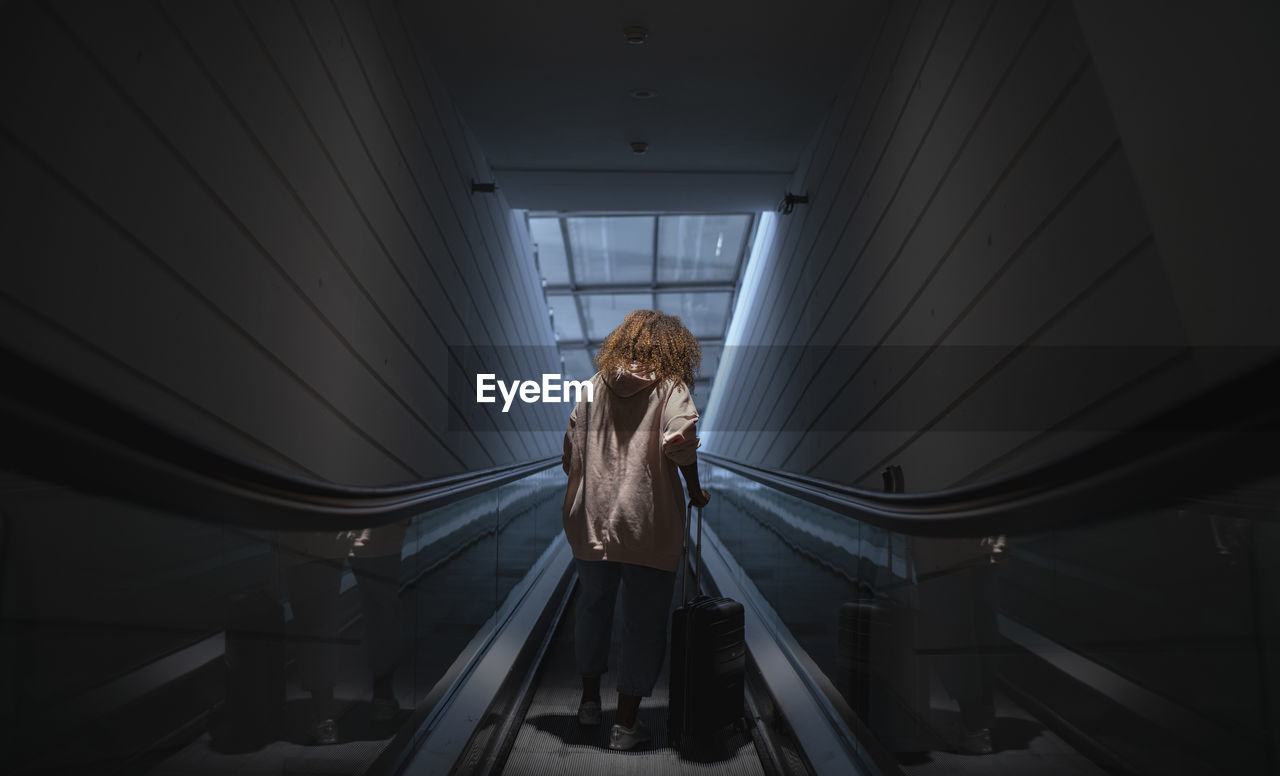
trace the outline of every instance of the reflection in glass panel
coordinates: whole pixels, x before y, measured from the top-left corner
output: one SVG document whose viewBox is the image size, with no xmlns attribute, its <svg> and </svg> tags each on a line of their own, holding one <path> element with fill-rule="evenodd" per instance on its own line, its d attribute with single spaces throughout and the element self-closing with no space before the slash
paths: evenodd
<svg viewBox="0 0 1280 776">
<path fill-rule="evenodd" d="M 567 224 L 574 265 L 575 278 L 578 284 L 627 283 L 650 283 L 652 279 L 654 238 L 654 217 L 649 216 L 569 218 Z"/>
<path fill-rule="evenodd" d="M 584 295 L 579 298 L 586 318 L 589 338 L 594 341 L 599 341 L 620 324 L 627 313 L 642 309 L 650 309 L 652 305 L 652 294 L 596 294 Z"/>
<path fill-rule="evenodd" d="M 658 281 L 663 282 L 692 281 L 717 281 L 732 282 L 735 278 L 738 261 L 747 232 L 750 215 L 707 215 L 663 216 L 659 220 Z"/>
<path fill-rule="evenodd" d="M 544 471 L 498 487 L 493 492 L 497 507 L 496 518 L 497 570 L 497 600 L 500 605 L 536 562 L 547 544 L 548 524 L 560 525 L 559 515 L 553 506 L 557 501 L 562 501 L 564 488 L 558 478 L 546 476 L 552 472 Z"/>
<path fill-rule="evenodd" d="M 568 284 L 570 280 L 559 218 L 529 218 L 529 227 L 532 240 L 537 247 L 541 271 L 548 284 Z"/>
<path fill-rule="evenodd" d="M 0 471 L 4 587 L 0 652 L 5 662 L 5 765 L 12 773 L 278 773 L 302 761 L 325 762 L 324 772 L 344 776 L 364 775 L 387 741 L 416 731 L 413 709 L 424 701 L 561 529 L 564 476 L 557 467 L 368 531 L 274 531 L 249 529 L 85 493 L 9 471 Z M 336 719 L 337 741 L 310 754 L 330 714 Z"/>
<path fill-rule="evenodd" d="M 400 675 L 408 674 L 413 683 L 413 700 L 415 704 L 426 697 L 449 663 L 475 634 L 500 603 L 492 581 L 495 574 L 497 501 L 491 492 L 484 492 L 414 518 L 400 552 L 402 565 L 398 578 L 404 581 L 401 608 L 406 619 L 406 632 L 411 640 L 407 664 L 399 671 Z M 439 593 L 445 590 L 457 592 L 446 601 Z"/>
<path fill-rule="evenodd" d="M 584 339 L 581 323 L 573 297 L 565 295 L 547 295 L 548 306 L 553 310 L 554 328 L 559 341 L 580 341 Z"/>
<path fill-rule="evenodd" d="M 668 314 L 679 316 L 695 337 L 722 338 L 727 324 L 730 310 L 731 292 L 701 292 L 697 293 L 658 293 L 659 309 Z"/>
<path fill-rule="evenodd" d="M 590 379 L 597 371 L 587 350 L 583 348 L 566 348 L 561 351 L 564 359 L 565 378 L 575 380 L 583 380 Z"/>
<path fill-rule="evenodd" d="M 1119 755 L 1143 764 L 1135 773 L 1262 773 L 1267 771 L 1268 719 L 1276 718 L 1276 685 L 1265 685 L 1280 659 L 1259 651 L 1268 634 L 1280 633 L 1279 522 L 1274 519 L 1280 478 L 1265 479 L 1242 487 L 1040 533 L 1004 536 L 928 537 L 889 532 L 705 463 L 713 529 L 821 675 L 840 698 L 841 713 L 871 733 L 864 741 L 874 758 L 884 752 L 906 774 L 935 774 L 940 763 L 956 774 L 1030 773 L 1038 769 L 1038 751 L 1053 751 L 1058 772 L 1091 775 L 1117 771 L 1110 759 Z"/>
</svg>

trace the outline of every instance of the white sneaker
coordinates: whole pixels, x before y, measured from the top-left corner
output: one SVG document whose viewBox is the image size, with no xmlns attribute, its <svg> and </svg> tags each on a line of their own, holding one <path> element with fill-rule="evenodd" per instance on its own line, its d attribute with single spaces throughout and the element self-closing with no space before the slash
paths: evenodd
<svg viewBox="0 0 1280 776">
<path fill-rule="evenodd" d="M 598 701 L 582 701 L 578 709 L 578 720 L 581 725 L 587 726 L 600 724 L 602 719 L 601 703 Z"/>
<path fill-rule="evenodd" d="M 617 724 L 612 725 L 609 747 L 612 750 L 630 750 L 651 741 L 651 735 L 647 726 L 642 722 L 637 720 L 633 728 L 627 728 Z"/>
</svg>

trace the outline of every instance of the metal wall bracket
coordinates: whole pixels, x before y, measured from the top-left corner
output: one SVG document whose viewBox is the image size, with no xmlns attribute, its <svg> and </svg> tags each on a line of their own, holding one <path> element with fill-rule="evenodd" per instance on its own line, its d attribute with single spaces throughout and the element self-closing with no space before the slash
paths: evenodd
<svg viewBox="0 0 1280 776">
<path fill-rule="evenodd" d="M 787 192 L 777 208 L 778 212 L 784 215 L 790 214 L 794 210 L 794 206 L 798 204 L 808 204 L 808 196 L 794 194 Z"/>
</svg>

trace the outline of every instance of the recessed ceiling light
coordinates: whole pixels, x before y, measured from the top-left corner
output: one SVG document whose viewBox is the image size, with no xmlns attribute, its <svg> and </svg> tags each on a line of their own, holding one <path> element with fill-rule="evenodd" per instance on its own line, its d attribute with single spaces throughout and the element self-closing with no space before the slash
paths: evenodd
<svg viewBox="0 0 1280 776">
<path fill-rule="evenodd" d="M 629 26 L 624 29 L 624 34 L 626 39 L 629 44 L 638 45 L 644 44 L 647 38 L 648 32 L 647 28 L 640 26 Z"/>
<path fill-rule="evenodd" d="M 644 88 L 637 88 L 629 91 L 630 96 L 636 99 L 651 99 L 657 96 L 656 90 Z"/>
<path fill-rule="evenodd" d="M 632 141 L 630 144 L 631 150 L 638 155 L 646 153 L 648 145 L 647 142 L 641 141 Z"/>
</svg>

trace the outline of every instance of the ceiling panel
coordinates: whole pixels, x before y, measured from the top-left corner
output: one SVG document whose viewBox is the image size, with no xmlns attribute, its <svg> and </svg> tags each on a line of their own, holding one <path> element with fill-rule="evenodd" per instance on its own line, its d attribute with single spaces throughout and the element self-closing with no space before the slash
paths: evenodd
<svg viewBox="0 0 1280 776">
<path fill-rule="evenodd" d="M 615 283 L 652 282 L 654 243 L 654 216 L 627 216 L 619 217 L 566 218 L 575 279 L 579 285 Z"/>
<path fill-rule="evenodd" d="M 689 293 L 661 293 L 657 294 L 659 309 L 668 314 L 678 316 L 695 337 L 721 339 L 727 327 L 732 296 L 731 292 L 691 292 Z"/>
<path fill-rule="evenodd" d="M 652 308 L 652 294 L 590 294 L 579 297 L 582 304 L 588 327 L 588 337 L 594 342 L 599 342 L 621 323 L 626 314 L 635 310 Z"/>
<path fill-rule="evenodd" d="M 410 0 L 401 4 L 407 26 L 423 40 L 423 48 L 501 181 L 504 171 L 630 171 L 639 182 L 658 171 L 790 174 L 854 64 L 874 41 L 887 1 L 833 3 L 829 0 L 682 2 L 655 0 L 636 6 L 587 0 L 546 3 L 451 3 Z M 638 22 L 651 31 L 644 45 L 628 45 L 622 29 Z M 628 143 L 638 140 L 650 143 L 645 155 L 634 154 Z M 657 94 L 651 99 L 634 99 L 629 92 L 642 87 Z"/>
</svg>

